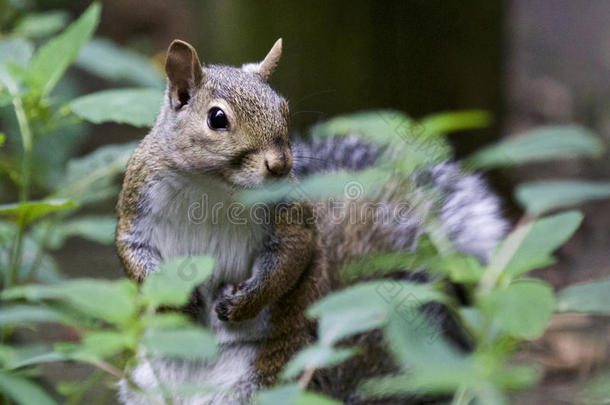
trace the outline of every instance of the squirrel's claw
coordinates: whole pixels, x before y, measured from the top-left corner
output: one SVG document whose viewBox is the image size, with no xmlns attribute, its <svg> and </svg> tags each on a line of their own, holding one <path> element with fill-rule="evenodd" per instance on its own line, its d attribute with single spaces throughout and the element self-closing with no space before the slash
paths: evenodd
<svg viewBox="0 0 610 405">
<path fill-rule="evenodd" d="M 232 285 L 225 285 L 219 290 L 215 305 L 215 310 L 219 319 L 226 322 L 226 321 L 237 322 L 246 320 L 254 317 L 257 313 L 252 313 L 250 304 L 248 306 L 248 301 L 242 285 L 236 287 Z"/>
</svg>

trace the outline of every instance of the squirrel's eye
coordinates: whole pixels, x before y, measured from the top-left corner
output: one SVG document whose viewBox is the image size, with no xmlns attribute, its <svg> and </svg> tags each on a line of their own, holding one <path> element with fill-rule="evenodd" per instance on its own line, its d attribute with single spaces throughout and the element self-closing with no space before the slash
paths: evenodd
<svg viewBox="0 0 610 405">
<path fill-rule="evenodd" d="M 208 126 L 213 130 L 227 130 L 229 126 L 228 120 L 226 115 L 224 111 L 217 107 L 215 107 L 209 110 L 208 117 Z"/>
</svg>

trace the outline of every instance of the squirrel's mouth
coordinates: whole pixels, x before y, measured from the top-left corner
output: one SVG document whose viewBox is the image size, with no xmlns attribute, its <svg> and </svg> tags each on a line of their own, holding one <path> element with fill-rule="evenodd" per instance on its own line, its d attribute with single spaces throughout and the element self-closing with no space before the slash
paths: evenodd
<svg viewBox="0 0 610 405">
<path fill-rule="evenodd" d="M 284 169 L 280 172 L 273 172 L 269 170 L 267 161 L 263 161 L 256 165 L 249 165 L 245 167 L 238 167 L 226 168 L 219 173 L 223 179 L 237 189 L 252 189 L 283 182 L 293 177 L 290 168 Z"/>
<path fill-rule="evenodd" d="M 234 192 L 238 192 L 250 190 L 267 190 L 273 193 L 280 189 L 291 186 L 296 179 L 291 172 L 281 177 L 268 177 L 262 176 L 256 173 L 249 173 L 237 172 L 224 178 L 224 181 L 229 184 Z"/>
</svg>

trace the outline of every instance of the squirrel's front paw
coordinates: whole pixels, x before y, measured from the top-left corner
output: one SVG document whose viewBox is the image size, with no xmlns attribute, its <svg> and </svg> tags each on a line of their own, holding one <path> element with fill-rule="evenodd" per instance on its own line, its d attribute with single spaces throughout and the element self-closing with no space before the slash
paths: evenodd
<svg viewBox="0 0 610 405">
<path fill-rule="evenodd" d="M 215 306 L 215 310 L 220 320 L 227 321 L 237 322 L 252 318 L 259 312 L 257 311 L 253 311 L 254 306 L 249 303 L 243 288 L 237 287 L 230 285 L 225 285 L 218 291 Z"/>
</svg>

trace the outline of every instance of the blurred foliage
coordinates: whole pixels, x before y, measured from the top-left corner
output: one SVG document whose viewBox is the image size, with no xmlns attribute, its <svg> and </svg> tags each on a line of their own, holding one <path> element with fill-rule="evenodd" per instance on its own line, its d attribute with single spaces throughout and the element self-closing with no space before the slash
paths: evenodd
<svg viewBox="0 0 610 405">
<path fill-rule="evenodd" d="M 213 358 L 217 353 L 213 332 L 194 324 L 182 314 L 157 310 L 163 307 L 185 305 L 192 289 L 206 280 L 213 271 L 213 260 L 208 257 L 180 258 L 161 264 L 161 271 L 146 278 L 140 287 L 128 280 L 63 279 L 49 252 L 62 246 L 69 237 L 78 236 L 109 245 L 116 222 L 112 216 L 81 215 L 82 208 L 117 196 L 116 177 L 123 171 L 135 144 L 106 145 L 86 156 L 52 165 L 55 176 L 36 178 L 39 165 L 49 161 L 35 159 L 37 148 L 60 129 L 78 127 L 81 120 L 151 126 L 161 103 L 163 81 L 145 58 L 103 39 L 92 39 L 101 10 L 96 2 L 64 30 L 68 17 L 62 12 L 2 16 L 2 28 L 12 19 L 16 21 L 10 33 L 0 40 L 0 104 L 15 117 L 0 138 L 0 173 L 19 197 L 19 201 L 0 205 L 0 269 L 2 277 L 0 320 L 0 385 L 3 403 L 54 404 L 56 396 L 47 393 L 37 381 L 39 364 L 72 360 L 93 365 L 114 381 L 128 377 L 136 361 L 150 354 L 189 361 Z M 350 281 L 402 267 L 425 269 L 442 276 L 428 283 L 384 280 L 361 282 L 323 298 L 308 309 L 308 316 L 317 320 L 318 341 L 303 350 L 287 365 L 277 385 L 256 395 L 257 404 L 333 404 L 338 402 L 306 390 L 314 370 L 333 366 L 361 353 L 362 348 L 336 344 L 362 331 L 381 330 L 399 373 L 366 381 L 357 390 L 367 397 L 420 394 L 447 394 L 454 404 L 504 404 L 508 393 L 534 384 L 539 376 L 535 366 L 514 364 L 512 357 L 520 343 L 541 336 L 554 312 L 610 313 L 606 280 L 570 287 L 556 295 L 548 283 L 528 277 L 527 272 L 553 263 L 553 252 L 569 239 L 583 220 L 579 211 L 557 212 L 562 208 L 608 196 L 608 182 L 556 181 L 518 186 L 516 197 L 527 212 L 484 266 L 475 258 L 455 253 L 446 243 L 435 217 L 426 217 L 426 234 L 415 251 L 376 255 L 348 264 L 341 274 Z M 448 112 L 415 120 L 397 111 L 369 111 L 335 118 L 312 127 L 311 136 L 356 135 L 385 149 L 389 157 L 371 171 L 319 174 L 300 183 L 296 192 L 320 199 L 343 192 L 347 181 L 359 182 L 365 190 L 377 191 L 380 178 L 411 179 L 419 169 L 453 157 L 445 134 L 489 125 L 490 115 L 480 111 Z M 542 128 L 486 147 L 465 161 L 463 170 L 510 166 L 549 159 L 601 156 L 602 144 L 588 130 L 575 126 Z M 60 96 L 65 71 L 72 63 L 109 81 L 137 87 L 108 90 L 75 98 Z M 467 331 L 473 347 L 468 353 L 456 347 L 427 317 L 421 306 L 433 302 L 446 304 Z M 69 327 L 78 337 L 77 341 L 22 346 L 12 343 L 14 328 L 52 322 Z M 294 182 L 243 195 L 247 201 L 281 199 L 295 192 Z M 95 379 L 56 387 L 69 403 L 78 402 L 84 391 L 94 386 Z M 161 390 L 165 404 L 186 391 L 195 394 L 217 388 L 201 386 Z M 462 285 L 469 302 L 460 306 L 446 291 L 448 281 Z M 588 396 L 608 398 L 598 383 L 587 390 Z M 433 202 L 440 197 L 431 190 L 424 190 L 422 198 Z M 193 278 L 179 277 L 185 266 L 195 269 Z M 32 199 L 33 191 L 43 198 Z M 158 392 L 142 394 L 157 397 Z"/>
<path fill-rule="evenodd" d="M 162 93 L 156 89 L 121 89 L 119 90 L 107 90 L 77 98 L 70 103 L 70 109 L 78 116 L 88 121 L 95 123 L 112 122 L 129 124 L 138 127 L 142 126 L 149 127 L 153 125 L 162 102 Z"/>
</svg>

